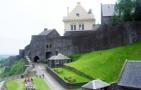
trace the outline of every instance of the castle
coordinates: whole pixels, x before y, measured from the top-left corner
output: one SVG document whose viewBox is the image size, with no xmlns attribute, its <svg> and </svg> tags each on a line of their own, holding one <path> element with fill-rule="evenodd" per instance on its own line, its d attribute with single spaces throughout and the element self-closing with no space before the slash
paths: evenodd
<svg viewBox="0 0 141 90">
<path fill-rule="evenodd" d="M 129 43 L 131 43 L 139 39 L 140 39 L 140 32 L 138 28 L 140 28 L 138 24 L 141 24 L 139 23 L 126 23 L 114 26 L 107 25 L 103 24 L 98 28 L 93 28 L 94 24 L 95 24 L 95 20 L 93 16 L 91 11 L 87 12 L 84 10 L 80 4 L 79 2 L 76 7 L 74 9 L 67 17 L 63 19 L 64 23 L 65 31 L 64 36 L 60 36 L 58 32 L 54 29 L 52 30 L 48 30 L 46 27 L 43 32 L 42 32 L 38 35 L 32 35 L 32 38 L 30 44 L 25 47 L 24 52 L 25 56 L 29 56 L 32 60 L 38 59 L 42 61 L 43 60 L 45 60 L 54 55 L 56 55 L 59 53 L 61 53 L 65 55 L 68 55 L 76 53 L 83 53 L 93 51 L 101 50 L 115 47 L 123 45 Z M 89 18 L 89 20 L 81 17 L 83 17 L 84 16 L 82 15 L 90 17 Z M 69 19 L 67 19 L 73 16 L 73 14 L 75 18 Z M 21 50 L 19 54 L 23 54 Z M 71 25 L 74 24 L 76 25 Z M 80 12 L 79 10 L 80 8 Z M 81 22 L 82 20 L 82 24 Z"/>
<path fill-rule="evenodd" d="M 80 32 L 83 31 L 88 31 L 85 33 L 91 33 L 92 31 L 90 30 L 96 30 L 95 25 L 95 19 L 93 14 L 91 10 L 90 10 L 87 12 L 81 5 L 79 1 L 75 7 L 70 13 L 69 10 L 67 16 L 63 18 L 64 25 L 65 31 L 65 32 L 64 36 L 60 36 L 58 32 L 55 30 L 49 30 L 45 28 L 43 32 L 42 32 L 38 35 L 33 35 L 31 40 L 30 45 L 26 46 L 25 50 L 25 54 L 29 56 L 33 59 L 36 57 L 37 57 L 41 60 L 47 59 L 53 55 L 55 55 L 59 53 L 63 53 L 65 55 L 69 55 L 75 53 L 84 52 L 93 50 L 95 50 L 91 47 L 86 50 L 83 49 L 84 44 L 80 45 L 80 43 L 76 42 L 76 38 L 75 37 L 79 35 L 77 34 L 84 34 L 84 32 Z M 84 35 L 85 37 L 88 35 Z M 88 47 L 88 45 L 85 46 Z M 76 44 L 75 46 L 73 45 Z"/>
<path fill-rule="evenodd" d="M 113 26 L 110 24 L 112 15 L 113 15 L 113 5 L 101 5 L 101 19 L 102 23 L 99 28 L 95 28 L 95 20 L 91 11 L 87 12 L 82 7 L 79 2 L 77 5 L 71 13 L 68 13 L 67 17 L 63 17 L 65 32 L 63 36 L 60 36 L 58 32 L 54 29 L 50 30 L 46 28 L 39 34 L 37 35 L 32 35 L 32 38 L 30 44 L 26 46 L 24 50 L 20 50 L 20 55 L 23 56 L 29 56 L 31 60 L 35 61 L 36 62 L 37 60 L 42 61 L 47 59 L 54 55 L 56 55 L 59 53 L 61 53 L 65 55 L 68 55 L 76 53 L 83 53 L 93 51 L 102 50 L 119 46 L 132 43 L 138 40 L 141 40 L 141 22 L 126 22 L 120 23 L 117 25 Z M 140 70 L 141 62 L 132 61 L 126 61 L 120 77 L 119 80 L 116 84 L 108 85 L 109 87 L 110 88 L 105 90 L 115 90 L 113 89 L 122 90 L 140 90 L 140 80 L 138 80 L 140 76 L 141 75 L 136 72 Z M 82 87 L 87 90 L 87 88 L 84 84 L 85 87 Z M 107 11 L 110 9 L 112 11 Z M 129 81 L 133 81 L 134 82 L 129 82 Z M 88 18 L 83 18 L 86 17 Z M 106 89 L 101 89 L 104 90 Z"/>
</svg>

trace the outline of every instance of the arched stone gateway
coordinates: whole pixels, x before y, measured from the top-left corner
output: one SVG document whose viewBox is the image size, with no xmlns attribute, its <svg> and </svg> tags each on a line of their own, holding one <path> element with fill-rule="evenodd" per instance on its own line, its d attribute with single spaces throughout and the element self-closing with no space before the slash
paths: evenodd
<svg viewBox="0 0 141 90">
<path fill-rule="evenodd" d="M 46 59 L 50 58 L 53 54 L 51 53 L 53 52 L 46 52 Z"/>
<path fill-rule="evenodd" d="M 34 58 L 34 62 L 38 62 L 39 58 L 40 57 L 36 56 Z"/>
</svg>

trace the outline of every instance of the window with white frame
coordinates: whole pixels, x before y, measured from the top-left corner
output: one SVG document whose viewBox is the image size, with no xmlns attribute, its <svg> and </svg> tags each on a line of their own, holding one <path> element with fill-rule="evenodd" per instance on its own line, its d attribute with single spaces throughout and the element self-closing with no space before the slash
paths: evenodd
<svg viewBox="0 0 141 90">
<path fill-rule="evenodd" d="M 76 30 L 76 25 L 70 25 L 71 30 Z"/>
<path fill-rule="evenodd" d="M 84 30 L 84 24 L 82 24 L 82 30 Z"/>
<path fill-rule="evenodd" d="M 73 30 L 73 25 L 69 25 L 71 26 L 71 30 Z"/>
<path fill-rule="evenodd" d="M 84 24 L 79 24 L 79 30 L 84 30 Z"/>
</svg>

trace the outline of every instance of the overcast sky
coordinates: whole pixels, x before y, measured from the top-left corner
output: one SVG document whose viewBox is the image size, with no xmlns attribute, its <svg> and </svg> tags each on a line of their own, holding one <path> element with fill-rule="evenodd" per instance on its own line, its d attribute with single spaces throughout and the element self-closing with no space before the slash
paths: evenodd
<svg viewBox="0 0 141 90">
<path fill-rule="evenodd" d="M 26 45 L 30 43 L 31 37 L 31 35 L 35 35 L 40 33 L 45 27 L 49 29 L 56 28 L 59 33 L 62 34 L 63 34 L 64 29 L 62 20 L 64 15 L 65 17 L 67 13 L 67 7 L 71 8 L 70 9 L 70 11 L 75 7 L 77 2 L 81 2 L 81 4 L 88 12 L 89 8 L 93 10 L 93 13 L 96 19 L 96 23 L 100 23 L 100 5 L 101 3 L 108 4 L 106 3 L 112 4 L 110 3 L 115 3 L 116 0 L 0 0 L 0 54 L 18 54 L 19 49 L 23 49 Z"/>
</svg>

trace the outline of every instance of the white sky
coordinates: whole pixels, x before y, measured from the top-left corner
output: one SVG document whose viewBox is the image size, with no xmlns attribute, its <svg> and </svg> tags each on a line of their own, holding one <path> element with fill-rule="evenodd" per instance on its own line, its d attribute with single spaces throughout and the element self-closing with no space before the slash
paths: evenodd
<svg viewBox="0 0 141 90">
<path fill-rule="evenodd" d="M 88 11 L 90 7 L 92 9 L 96 19 L 96 23 L 100 23 L 100 5 L 101 3 L 108 4 L 106 3 L 112 4 L 110 3 L 115 3 L 116 0 L 0 0 L 0 54 L 18 54 L 19 49 L 23 49 L 29 43 L 31 39 L 31 35 L 35 35 L 40 33 L 45 27 L 49 29 L 56 28 L 60 34 L 63 34 L 64 29 L 62 20 L 64 15 L 65 17 L 67 13 L 67 7 L 71 8 L 70 9 L 70 11 L 75 7 L 77 2 L 81 2 L 81 5 Z"/>
</svg>

